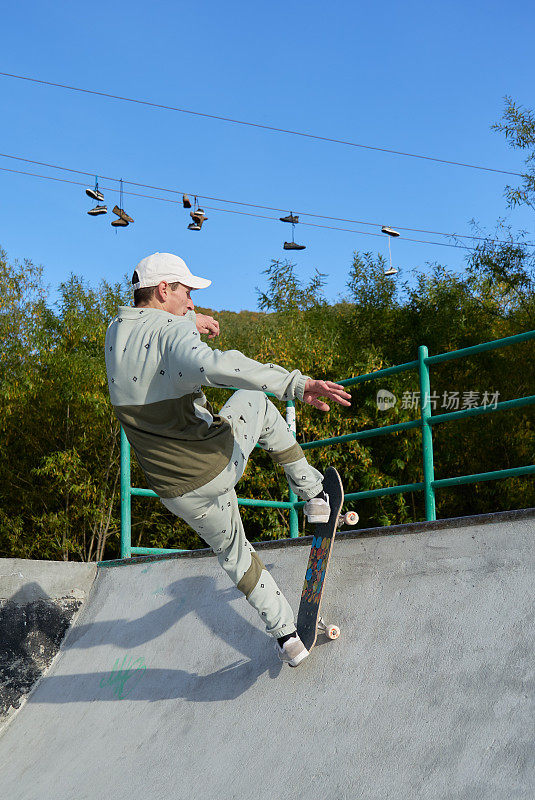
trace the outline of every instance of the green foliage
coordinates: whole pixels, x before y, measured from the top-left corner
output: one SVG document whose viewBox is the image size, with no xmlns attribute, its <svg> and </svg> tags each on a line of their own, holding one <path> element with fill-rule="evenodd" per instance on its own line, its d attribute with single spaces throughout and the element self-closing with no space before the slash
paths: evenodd
<svg viewBox="0 0 535 800">
<path fill-rule="evenodd" d="M 2 550 L 7 554 L 33 558 L 88 559 L 101 558 L 109 538 L 119 539 L 117 501 L 119 427 L 107 398 L 107 384 L 103 359 L 103 342 L 107 321 L 118 304 L 126 301 L 126 293 L 118 286 L 105 285 L 94 291 L 74 276 L 61 285 L 57 313 L 47 305 L 46 291 L 40 283 L 40 271 L 29 262 L 9 266 L 4 256 L 0 278 L 0 292 L 7 310 L 2 317 L 3 337 L 16 340 L 1 368 L 0 395 L 4 412 L 0 424 L 1 447 L 0 476 L 0 539 Z M 10 535 L 10 519 L 14 520 L 16 535 Z M 25 295 L 18 290 L 20 285 L 28 287 Z"/>
<path fill-rule="evenodd" d="M 0 252 L 0 396 L 3 412 L 0 422 L 0 551 L 4 556 L 91 560 L 117 557 L 119 550 L 119 427 L 108 398 L 103 349 L 105 331 L 118 306 L 131 303 L 129 283 L 90 287 L 73 274 L 60 288 L 60 299 L 54 308 L 50 307 L 41 269 L 30 262 L 8 264 L 6 253 Z M 416 360 L 419 345 L 426 344 L 433 355 L 532 329 L 535 316 L 533 260 L 525 248 L 488 238 L 468 257 L 466 273 L 460 277 L 438 264 L 415 276 L 412 288 L 385 275 L 384 259 L 356 252 L 349 270 L 346 297 L 334 306 L 324 302 L 321 272 L 304 286 L 291 263 L 274 260 L 265 272 L 268 286 L 259 294 L 260 312 L 217 312 L 222 331 L 218 341 L 208 343 L 220 349 L 236 348 L 260 362 L 275 362 L 317 378 L 341 379 Z M 434 427 L 435 471 L 438 478 L 535 463 L 534 407 Z M 421 434 L 412 431 L 306 451 L 319 470 L 332 463 L 342 474 L 348 492 L 422 482 Z M 419 391 L 416 371 L 353 387 L 351 408 L 334 407 L 327 415 L 310 406 L 298 405 L 298 440 L 313 441 L 419 418 L 419 407 L 405 407 L 401 399 Z M 466 359 L 451 361 L 432 369 L 432 388 L 438 396 L 437 414 L 444 392 L 499 392 L 499 401 L 535 393 L 535 343 L 531 342 Z M 437 493 L 437 516 L 444 517 L 535 505 L 533 479 L 527 478 L 464 486 Z M 196 534 L 155 500 L 135 497 L 132 502 L 132 542 L 134 546 L 195 548 L 203 545 Z M 425 518 L 422 492 L 366 500 L 357 508 L 364 526 L 388 525 Z M 276 500 L 287 497 L 288 489 L 284 475 L 262 450 L 256 449 L 238 489 L 239 496 Z M 275 509 L 242 508 L 243 522 L 251 540 L 288 536 L 288 514 Z M 381 387 L 394 393 L 399 402 L 387 412 L 377 410 L 376 393 Z M 217 409 L 230 397 L 228 390 L 206 390 L 210 400 Z M 145 486 L 143 475 L 132 457 L 132 486 Z"/>
<path fill-rule="evenodd" d="M 509 207 L 514 207 L 521 204 L 527 204 L 533 206 L 535 199 L 535 171 L 533 166 L 535 159 L 535 114 L 531 111 L 514 102 L 510 96 L 506 96 L 504 113 L 501 121 L 492 125 L 490 129 L 503 133 L 510 146 L 515 149 L 529 150 L 525 160 L 526 172 L 522 177 L 522 185 L 517 187 L 506 185 L 505 192 Z"/>
<path fill-rule="evenodd" d="M 326 301 L 322 292 L 326 275 L 317 270 L 308 285 L 303 287 L 302 281 L 298 278 L 295 272 L 296 265 L 288 261 L 272 260 L 271 265 L 262 273 L 268 276 L 268 287 L 265 293 L 257 288 L 259 299 L 259 308 L 264 311 L 287 311 L 299 309 L 305 310 L 324 305 Z"/>
<path fill-rule="evenodd" d="M 486 239 L 477 246 L 467 259 L 468 286 L 475 297 L 479 299 L 480 307 L 485 310 L 486 314 L 495 318 L 505 317 L 510 314 L 525 315 L 527 323 L 535 319 L 533 301 L 535 294 L 535 259 L 522 242 L 514 241 L 508 230 L 509 240 L 504 243 L 498 243 L 492 239 Z M 502 225 L 499 230 L 502 234 L 505 229 Z"/>
</svg>

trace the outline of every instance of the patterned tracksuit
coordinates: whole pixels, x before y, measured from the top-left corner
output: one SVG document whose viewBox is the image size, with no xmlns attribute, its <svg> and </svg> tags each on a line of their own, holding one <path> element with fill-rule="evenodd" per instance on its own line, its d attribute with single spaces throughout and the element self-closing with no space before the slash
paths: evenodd
<svg viewBox="0 0 535 800">
<path fill-rule="evenodd" d="M 306 500 L 318 495 L 322 484 L 322 474 L 309 465 L 287 424 L 264 393 L 270 391 L 282 400 L 302 399 L 307 378 L 297 370 L 290 372 L 275 364 L 261 364 L 236 351 L 218 351 L 203 343 L 196 328 L 194 311 L 179 318 L 159 309 L 122 307 L 108 328 L 105 344 L 106 365 L 111 402 L 150 486 L 168 509 L 185 520 L 207 543 L 217 555 L 221 565 L 260 615 L 270 635 L 277 637 L 295 631 L 292 609 L 245 536 L 234 489 L 244 471 L 249 455 L 257 443 L 283 468 L 291 486 L 298 496 Z M 201 390 L 202 385 L 239 388 L 216 415 Z"/>
<path fill-rule="evenodd" d="M 221 415 L 229 420 L 233 431 L 235 443 L 231 458 L 226 468 L 208 483 L 198 489 L 173 499 L 161 499 L 162 503 L 172 512 L 186 521 L 207 543 L 217 555 L 220 564 L 264 621 L 268 633 L 276 638 L 295 631 L 293 612 L 288 602 L 245 536 L 234 487 L 243 474 L 249 455 L 257 443 L 271 454 L 287 450 L 295 444 L 293 436 L 282 416 L 263 392 L 240 390 L 233 395 L 221 409 Z M 303 458 L 282 465 L 291 488 L 303 499 L 310 499 L 321 491 L 322 475 Z"/>
</svg>

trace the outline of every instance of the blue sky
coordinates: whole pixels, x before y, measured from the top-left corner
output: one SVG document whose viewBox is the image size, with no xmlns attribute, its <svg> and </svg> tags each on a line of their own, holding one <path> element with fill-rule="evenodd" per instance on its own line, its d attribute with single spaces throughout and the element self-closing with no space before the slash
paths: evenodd
<svg viewBox="0 0 535 800">
<path fill-rule="evenodd" d="M 532 42 L 535 18 L 533 2 L 457 2 L 305 3 L 138 2 L 119 4 L 26 3 L 3 8 L 1 71 L 372 145 L 522 172 L 523 153 L 511 149 L 489 126 L 501 117 L 505 93 L 527 108 L 534 108 Z M 4 110 L 0 152 L 147 184 L 246 202 L 412 228 L 469 234 L 472 217 L 490 231 L 499 217 L 535 236 L 533 212 L 523 209 L 508 212 L 503 194 L 507 176 L 310 140 L 0 77 L 0 99 Z M 109 226 L 113 215 L 91 218 L 86 213 L 91 204 L 82 188 L 0 171 L 0 244 L 12 259 L 29 258 L 40 264 L 53 291 L 72 271 L 95 286 L 101 279 L 121 280 L 143 256 L 158 250 L 181 254 L 195 273 L 213 279 L 212 287 L 195 295 L 197 303 L 217 309 L 256 309 L 256 286 L 266 286 L 262 272 L 273 258 L 291 257 L 305 281 L 318 269 L 328 275 L 327 296 L 333 302 L 343 293 L 354 250 L 388 253 L 386 239 L 297 225 L 295 235 L 308 249 L 292 254 L 281 249 L 292 229 L 284 223 L 210 210 L 202 232 L 187 231 L 188 213 L 178 205 L 125 195 L 124 206 L 136 223 L 118 231 Z M 459 271 L 463 268 L 463 251 L 399 240 L 391 242 L 400 281 L 411 280 L 411 269 L 427 270 L 437 261 Z M 79 180 L 83 178 L 0 158 L 0 166 Z M 118 193 L 105 192 L 109 210 L 118 200 Z M 405 233 L 416 238 L 443 240 L 439 237 Z"/>
</svg>

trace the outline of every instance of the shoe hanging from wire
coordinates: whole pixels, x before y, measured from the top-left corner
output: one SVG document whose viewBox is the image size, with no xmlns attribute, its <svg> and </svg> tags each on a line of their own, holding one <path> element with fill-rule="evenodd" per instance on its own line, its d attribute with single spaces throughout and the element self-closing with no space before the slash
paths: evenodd
<svg viewBox="0 0 535 800">
<path fill-rule="evenodd" d="M 192 223 L 188 224 L 188 229 L 191 230 L 200 231 L 204 222 L 209 218 L 205 216 L 203 209 L 198 206 L 198 201 L 196 196 L 194 199 L 194 210 L 189 213 L 192 219 Z"/>
<path fill-rule="evenodd" d="M 182 200 L 183 206 L 183 207 L 187 209 L 191 208 L 191 202 L 188 196 L 189 195 L 183 194 Z"/>
<path fill-rule="evenodd" d="M 299 224 L 299 219 L 298 215 L 294 215 L 291 211 L 288 216 L 279 218 L 280 220 L 286 223 L 290 223 L 292 226 L 292 242 L 284 242 L 283 247 L 284 250 L 302 250 L 306 249 L 306 246 L 295 243 L 294 238 L 294 234 L 295 224 Z"/>
<path fill-rule="evenodd" d="M 113 208 L 113 213 L 117 215 L 119 219 L 111 221 L 111 225 L 116 228 L 121 227 L 126 227 L 129 223 L 133 223 L 134 219 L 127 214 L 123 209 L 123 182 L 121 178 L 120 183 L 120 205 Z"/>
<path fill-rule="evenodd" d="M 383 233 L 388 234 L 389 263 L 389 269 L 385 271 L 384 275 L 391 276 L 397 274 L 398 270 L 392 266 L 391 252 L 390 237 L 396 238 L 400 236 L 399 232 L 384 224 L 381 229 Z"/>
<path fill-rule="evenodd" d="M 93 208 L 87 211 L 87 213 L 92 216 L 96 216 L 107 213 L 107 206 L 100 203 L 104 200 L 104 195 L 100 191 L 98 185 L 98 176 L 95 176 L 95 185 L 94 189 L 86 189 L 86 195 L 92 199 L 97 201 L 97 205 Z"/>
<path fill-rule="evenodd" d="M 288 216 L 279 218 L 281 222 L 282 221 L 287 223 L 296 224 L 299 222 L 299 216 L 297 215 L 293 215 L 291 211 Z"/>
</svg>

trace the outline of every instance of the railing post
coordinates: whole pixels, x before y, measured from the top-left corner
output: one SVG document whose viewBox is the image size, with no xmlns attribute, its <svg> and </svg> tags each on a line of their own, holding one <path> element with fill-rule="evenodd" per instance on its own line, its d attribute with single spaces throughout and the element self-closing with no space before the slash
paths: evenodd
<svg viewBox="0 0 535 800">
<path fill-rule="evenodd" d="M 434 470 L 432 428 L 428 420 L 431 416 L 430 381 L 429 369 L 425 361 L 428 356 L 428 348 L 422 344 L 418 350 L 420 398 L 422 429 L 423 465 L 426 521 L 436 521 L 435 496 L 432 484 L 434 480 Z"/>
<path fill-rule="evenodd" d="M 295 405 L 293 401 L 286 401 L 286 421 L 292 432 L 294 437 L 296 437 L 296 418 Z M 299 526 L 298 513 L 296 509 L 292 508 L 289 513 L 290 517 L 290 538 L 297 538 L 299 535 Z M 289 498 L 290 502 L 294 503 L 299 499 L 289 486 Z"/>
<path fill-rule="evenodd" d="M 120 454 L 120 493 L 121 515 L 121 539 L 120 546 L 121 558 L 131 558 L 131 477 L 130 444 L 121 425 Z"/>
</svg>

